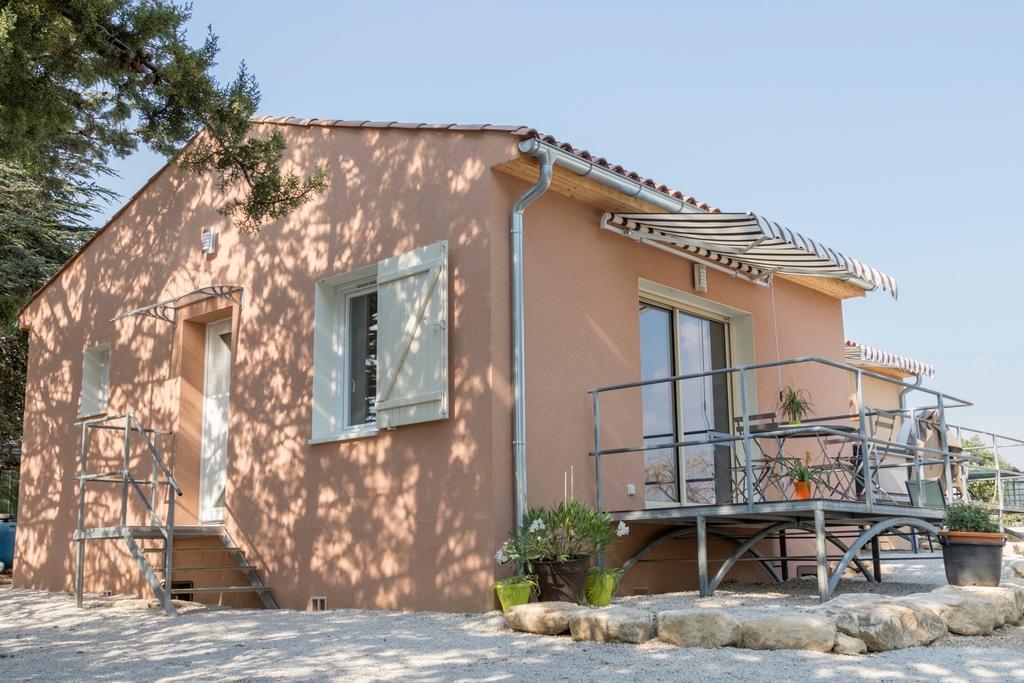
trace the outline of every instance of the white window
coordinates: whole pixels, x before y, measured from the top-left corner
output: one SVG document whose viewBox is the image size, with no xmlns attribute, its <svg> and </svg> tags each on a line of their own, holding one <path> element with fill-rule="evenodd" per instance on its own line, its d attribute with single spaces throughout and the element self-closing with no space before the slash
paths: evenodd
<svg viewBox="0 0 1024 683">
<path fill-rule="evenodd" d="M 85 416 L 97 415 L 106 411 L 108 399 L 109 385 L 110 344 L 103 344 L 86 350 L 83 357 L 82 388 L 79 416 Z"/>
<path fill-rule="evenodd" d="M 389 427 L 447 418 L 447 246 L 442 242 L 393 257 L 372 266 L 322 280 L 317 284 L 315 306 L 312 440 L 316 442 L 364 436 L 375 433 L 378 427 Z"/>
</svg>

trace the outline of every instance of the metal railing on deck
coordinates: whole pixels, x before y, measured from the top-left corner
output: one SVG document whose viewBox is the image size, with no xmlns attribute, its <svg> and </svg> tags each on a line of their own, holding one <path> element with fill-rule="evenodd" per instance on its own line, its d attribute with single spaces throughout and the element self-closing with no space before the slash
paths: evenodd
<svg viewBox="0 0 1024 683">
<path fill-rule="evenodd" d="M 923 386 L 910 384 L 854 366 L 818 357 L 795 358 L 599 387 L 589 391 L 593 401 L 595 471 L 597 508 L 603 510 L 602 458 L 612 455 L 672 449 L 677 455 L 683 449 L 698 446 L 728 446 L 733 464 L 737 461 L 735 449 L 740 448 L 742 464 L 730 472 L 732 495 L 729 501 L 716 500 L 714 504 L 744 504 L 752 512 L 755 504 L 765 500 L 765 491 L 757 489 L 765 480 L 765 465 L 771 460 L 773 468 L 781 458 L 767 458 L 761 445 L 766 439 L 783 443 L 797 436 L 837 440 L 841 451 L 843 443 L 853 443 L 860 450 L 843 466 L 829 471 L 827 464 L 819 468 L 820 481 L 838 474 L 852 477 L 848 483 L 855 490 L 858 477 L 863 488 L 851 499 L 863 502 L 869 512 L 875 507 L 880 496 L 889 497 L 877 483 L 879 471 L 894 468 L 911 468 L 916 475 L 918 500 L 924 497 L 922 467 L 942 465 L 947 503 L 954 498 L 954 468 L 974 460 L 971 456 L 952 452 L 948 441 L 949 427 L 946 417 L 947 409 L 973 405 L 967 401 Z M 705 430 L 705 437 L 675 439 L 671 442 L 607 448 L 603 445 L 601 397 L 609 393 L 664 384 L 711 378 L 723 375 L 733 380 L 739 412 L 728 431 Z M 853 374 L 858 413 L 820 418 L 798 426 L 777 424 L 755 425 L 748 394 L 756 385 L 756 371 L 797 365 L 816 365 Z M 864 380 L 868 377 L 900 387 L 905 392 L 916 392 L 927 397 L 926 404 L 908 408 L 877 410 L 867 408 L 864 399 Z M 912 438 L 900 442 L 880 434 L 871 427 L 883 412 L 910 420 Z M 932 446 L 922 443 L 920 429 L 922 424 L 936 427 L 938 443 Z M 677 474 L 676 483 L 679 488 L 679 505 L 683 505 L 685 484 Z M 955 494 L 966 497 L 966 477 Z M 848 490 L 839 492 L 839 499 L 851 500 Z M 777 492 L 786 500 L 786 491 L 781 485 Z M 903 460 L 894 464 L 883 463 L 885 459 Z M 787 475 L 783 473 L 775 476 L 777 482 Z"/>
<path fill-rule="evenodd" d="M 81 607 L 83 598 L 85 542 L 91 538 L 112 538 L 129 535 L 129 502 L 132 491 L 145 509 L 149 520 L 164 540 L 164 585 L 170 590 L 173 544 L 175 501 L 183 492 L 163 458 L 160 449 L 161 436 L 171 433 L 145 428 L 131 412 L 92 420 L 86 420 L 76 424 L 81 426 L 81 443 L 78 475 L 74 479 L 78 484 L 78 505 L 76 527 L 77 550 L 75 590 L 77 603 Z M 98 528 L 86 528 L 86 489 L 89 484 L 120 484 L 120 511 L 117 525 Z M 123 433 L 120 468 L 108 471 L 89 473 L 88 466 L 91 433 L 97 430 Z M 140 439 L 150 460 L 150 471 L 147 478 L 138 479 L 132 472 L 132 453 L 133 435 Z M 159 513 L 159 493 L 165 489 L 163 517 Z"/>
</svg>

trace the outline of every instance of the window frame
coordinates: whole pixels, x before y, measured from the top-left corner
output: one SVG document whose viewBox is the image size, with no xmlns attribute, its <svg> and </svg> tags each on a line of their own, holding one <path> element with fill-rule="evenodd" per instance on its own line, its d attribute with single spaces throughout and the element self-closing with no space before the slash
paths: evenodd
<svg viewBox="0 0 1024 683">
<path fill-rule="evenodd" d="M 750 312 L 701 296 L 686 292 L 643 278 L 638 278 L 638 298 L 640 302 L 674 311 L 672 317 L 674 362 L 678 368 L 680 348 L 677 339 L 678 312 L 726 324 L 726 365 L 732 367 L 754 363 L 756 358 L 754 344 L 753 316 Z M 677 449 L 679 502 L 645 501 L 645 508 L 678 507 L 695 504 L 686 502 L 685 487 L 685 472 L 681 449 Z M 734 373 L 731 378 L 729 389 L 730 429 L 734 429 L 731 418 L 741 414 L 741 391 L 738 374 Z M 752 414 L 757 413 L 757 383 L 749 380 L 746 385 L 746 400 L 748 412 Z M 681 397 L 677 397 L 676 415 L 677 425 L 683 424 Z M 734 465 L 742 463 L 742 454 L 734 452 Z"/>
<path fill-rule="evenodd" d="M 83 358 L 81 376 L 81 386 L 78 418 L 82 419 L 106 414 L 109 405 L 110 383 L 111 343 L 103 343 L 86 348 L 83 352 Z M 91 367 L 98 364 L 101 370 L 98 379 L 98 386 L 94 385 L 92 381 L 95 371 Z M 95 404 L 92 403 L 93 397 L 89 394 L 95 394 Z"/>
<path fill-rule="evenodd" d="M 377 264 L 354 270 L 317 281 L 314 318 L 313 399 L 313 415 L 310 445 L 376 436 L 379 431 L 377 422 L 349 425 L 350 392 L 348 388 L 351 377 L 349 355 L 346 351 L 351 313 L 350 301 L 355 296 L 377 291 Z"/>
</svg>

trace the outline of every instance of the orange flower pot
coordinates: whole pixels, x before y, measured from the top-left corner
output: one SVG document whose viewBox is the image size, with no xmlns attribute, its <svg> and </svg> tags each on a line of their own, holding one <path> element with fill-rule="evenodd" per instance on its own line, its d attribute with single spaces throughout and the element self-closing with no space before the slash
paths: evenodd
<svg viewBox="0 0 1024 683">
<path fill-rule="evenodd" d="M 797 481 L 793 482 L 795 493 L 795 500 L 807 500 L 811 498 L 811 491 L 810 482 L 806 481 Z"/>
</svg>

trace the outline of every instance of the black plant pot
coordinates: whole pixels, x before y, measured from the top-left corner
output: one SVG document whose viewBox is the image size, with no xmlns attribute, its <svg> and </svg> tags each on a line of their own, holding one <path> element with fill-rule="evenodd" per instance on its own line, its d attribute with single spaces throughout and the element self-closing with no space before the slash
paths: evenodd
<svg viewBox="0 0 1024 683">
<path fill-rule="evenodd" d="M 949 584 L 959 586 L 999 586 L 1002 570 L 1002 553 L 1006 538 L 1005 534 L 995 533 L 946 532 L 939 532 L 939 539 L 943 549 L 943 557 L 946 577 Z"/>
<path fill-rule="evenodd" d="M 537 579 L 539 591 L 539 601 L 562 601 L 578 603 L 582 601 L 586 577 L 591 561 L 591 557 L 583 557 L 565 561 L 546 561 L 533 563 Z"/>
</svg>

